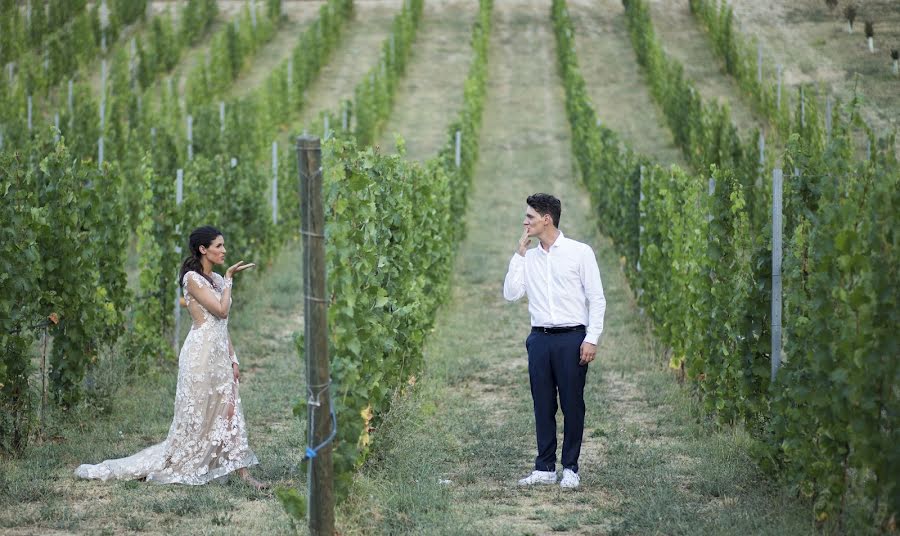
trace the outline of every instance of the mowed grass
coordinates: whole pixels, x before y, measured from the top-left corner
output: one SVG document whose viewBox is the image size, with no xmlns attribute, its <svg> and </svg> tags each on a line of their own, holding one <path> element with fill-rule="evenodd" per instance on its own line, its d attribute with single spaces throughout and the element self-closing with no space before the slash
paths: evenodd
<svg viewBox="0 0 900 536">
<path fill-rule="evenodd" d="M 324 2 L 320 0 L 308 0 L 301 2 L 283 2 L 283 13 L 284 19 L 272 40 L 264 45 L 250 62 L 246 70 L 238 78 L 226 94 L 226 98 L 244 97 L 259 86 L 260 81 L 266 80 L 270 73 L 291 56 L 295 47 L 308 26 L 318 17 L 319 11 Z"/>
<path fill-rule="evenodd" d="M 43 443 L 35 442 L 18 458 L 0 458 L 0 534 L 42 534 L 56 531 L 110 534 L 137 531 L 152 533 L 283 534 L 291 532 L 290 520 L 270 492 L 257 492 L 235 477 L 205 486 L 161 486 L 139 482 L 104 482 L 76 480 L 72 473 L 77 465 L 130 455 L 165 438 L 172 419 L 177 365 L 173 363 L 142 378 L 127 375 L 127 356 L 110 354 L 101 365 L 113 405 L 101 411 L 96 405 L 51 415 Z M 242 399 L 252 447 L 262 463 L 250 471 L 258 478 L 276 485 L 302 487 L 305 474 L 298 466 L 305 443 L 304 423 L 292 416 L 291 407 L 304 391 L 302 368 L 293 345 L 293 332 L 300 330 L 302 309 L 299 243 L 291 241 L 266 272 L 238 276 L 230 328 L 242 368 Z"/>
<path fill-rule="evenodd" d="M 398 85 L 394 102 L 394 111 L 384 128 L 380 145 L 386 151 L 396 151 L 396 137 L 403 138 L 407 158 L 423 161 L 434 156 L 448 138 L 447 125 L 455 119 L 463 101 L 464 84 L 472 59 L 471 34 L 478 7 L 476 2 L 456 0 L 444 0 L 437 3 L 425 2 L 420 29 L 408 63 L 406 73 Z"/>
<path fill-rule="evenodd" d="M 685 168 L 681 152 L 676 146 L 660 109 L 654 102 L 647 85 L 647 79 L 642 71 L 630 42 L 621 0 L 569 0 L 568 4 L 574 26 L 576 50 L 579 60 L 579 66 L 598 118 L 607 127 L 615 131 L 634 149 L 652 158 L 662 165 L 678 164 Z"/>
<path fill-rule="evenodd" d="M 681 63 L 684 68 L 685 77 L 693 83 L 704 101 L 716 102 L 729 108 L 732 120 L 746 137 L 753 128 L 761 128 L 765 119 L 755 115 L 750 106 L 740 98 L 740 89 L 735 81 L 721 72 L 720 63 L 710 46 L 709 41 L 696 19 L 690 14 L 688 0 L 649 0 L 649 5 L 655 31 L 664 49 L 671 58 Z"/>
<path fill-rule="evenodd" d="M 427 368 L 412 394 L 399 398 L 386 422 L 375 432 L 376 452 L 357 478 L 351 498 L 341 506 L 341 534 L 544 534 L 555 532 L 590 534 L 801 534 L 811 532 L 807 511 L 763 477 L 749 455 L 753 441 L 740 430 L 718 429 L 707 422 L 689 394 L 680 387 L 669 372 L 635 303 L 610 242 L 596 232 L 596 218 L 573 170 L 560 84 L 553 68 L 553 41 L 545 4 L 525 0 L 496 5 L 490 62 L 491 74 L 479 165 L 468 212 L 458 219 L 469 231 L 456 260 L 452 300 L 441 312 L 427 347 Z M 597 361 L 588 372 L 586 432 L 581 461 L 582 488 L 564 493 L 557 486 L 522 490 L 514 484 L 532 469 L 535 440 L 524 343 L 529 321 L 525 303 L 507 304 L 501 296 L 502 281 L 520 229 L 525 196 L 536 191 L 549 191 L 563 198 L 562 228 L 570 237 L 591 243 L 598 255 L 608 302 L 606 326 Z"/>
<path fill-rule="evenodd" d="M 858 11 L 853 33 L 848 33 L 843 11 L 851 2 L 841 2 L 832 13 L 821 0 L 796 0 L 788 3 L 775 0 L 736 0 L 731 2 L 739 27 L 745 35 L 758 37 L 763 44 L 764 55 L 773 70 L 776 62 L 784 65 L 784 81 L 796 103 L 796 84 L 810 84 L 819 89 L 820 109 L 824 110 L 824 94 L 832 94 L 847 104 L 856 92 L 860 97 L 860 113 L 880 137 L 900 127 L 900 78 L 891 71 L 890 49 L 900 47 L 900 5 L 894 0 L 871 0 L 855 3 Z M 864 20 L 874 21 L 874 53 L 869 52 L 864 30 Z M 895 143 L 894 151 L 900 151 L 900 138 Z"/>
<path fill-rule="evenodd" d="M 377 64 L 383 41 L 390 35 L 392 21 L 402 7 L 400 0 L 371 0 L 354 3 L 352 19 L 348 21 L 342 33 L 340 42 L 332 53 L 331 58 L 322 68 L 303 96 L 303 107 L 299 115 L 291 120 L 285 141 L 290 144 L 294 143 L 297 134 L 309 129 L 323 111 L 338 113 L 342 102 L 353 98 L 354 88 L 363 78 L 370 68 Z M 309 130 L 312 135 L 323 135 Z"/>
</svg>

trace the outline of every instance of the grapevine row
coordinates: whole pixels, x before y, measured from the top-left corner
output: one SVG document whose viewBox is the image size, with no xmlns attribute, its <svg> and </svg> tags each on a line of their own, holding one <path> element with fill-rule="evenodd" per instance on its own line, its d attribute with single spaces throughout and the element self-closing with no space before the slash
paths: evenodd
<svg viewBox="0 0 900 536">
<path fill-rule="evenodd" d="M 627 272 L 661 340 L 672 349 L 674 363 L 682 365 L 708 409 L 722 421 L 744 423 L 761 441 L 761 465 L 780 472 L 812 501 L 817 521 L 840 516 L 849 496 L 865 496 L 872 506 L 870 521 L 885 522 L 898 512 L 896 466 L 898 395 L 891 385 L 897 385 L 896 341 L 891 332 L 899 314 L 890 289 L 897 286 L 897 218 L 898 164 L 890 152 L 878 152 L 868 162 L 854 160 L 849 125 L 838 116 L 829 139 L 814 122 L 791 136 L 783 158 L 790 175 L 785 185 L 784 362 L 774 382 L 770 382 L 770 308 L 771 224 L 766 216 L 772 192 L 740 176 L 749 172 L 726 160 L 717 162 L 692 140 L 707 136 L 701 126 L 686 124 L 692 118 L 678 116 L 674 100 L 703 111 L 702 104 L 656 41 L 644 2 L 629 0 L 625 5 L 635 48 L 650 77 L 652 91 L 675 129 L 684 128 L 683 146 L 695 148 L 699 163 L 713 164 L 700 179 L 678 169 L 663 170 L 621 145 L 612 132 L 597 123 L 577 65 L 571 23 L 563 0 L 555 0 L 553 17 L 575 152 L 583 178 L 599 210 L 602 224 L 627 260 Z"/>
<path fill-rule="evenodd" d="M 40 129 L 20 152 L 2 152 L 2 165 L 12 171 L 2 174 L 3 220 L 12 223 L 6 230 L 17 239 L 4 242 L 0 257 L 6 276 L 0 279 L 3 354 L 0 360 L 0 403 L 11 412 L 0 423 L 2 448 L 21 448 L 35 417 L 30 407 L 34 388 L 29 385 L 31 342 L 45 333 L 53 339 L 50 363 L 51 392 L 60 405 L 75 404 L 84 393 L 82 377 L 101 349 L 120 339 L 135 371 L 145 369 L 154 356 L 170 355 L 171 319 L 177 285 L 175 273 L 180 260 L 176 245 L 182 241 L 182 232 L 201 220 L 226 227 L 231 250 L 248 258 L 266 258 L 276 250 L 284 233 L 276 230 L 263 194 L 271 177 L 259 164 L 257 145 L 241 153 L 240 130 L 214 146 L 185 165 L 183 204 L 175 204 L 175 169 L 181 165 L 178 136 L 163 122 L 153 136 L 126 120 L 110 121 L 108 126 L 122 136 L 118 152 L 101 167 L 55 142 L 51 130 Z M 311 41 L 333 40 L 352 7 L 350 0 L 333 0 L 319 11 L 321 16 L 307 33 L 318 36 Z M 247 108 L 232 111 L 229 115 L 273 131 L 275 118 L 256 111 L 267 103 L 267 91 L 259 91 Z M 137 234 L 140 268 L 138 296 L 132 296 L 126 287 L 125 262 L 132 231 Z M 330 49 L 325 45 L 306 50 L 307 63 L 321 65 Z M 89 94 L 76 99 L 76 109 L 97 113 Z M 211 192 L 229 191 L 227 201 L 209 204 Z M 126 71 L 113 71 L 112 85 L 127 84 Z M 178 111 L 174 97 L 163 101 L 168 110 Z M 120 338 L 126 318 L 130 326 Z M 65 243 L 52 247 L 54 239 Z M 301 41 L 311 43 L 307 34 Z"/>
<path fill-rule="evenodd" d="M 328 291 L 331 301 L 329 306 L 330 350 L 334 398 L 339 426 L 334 451 L 335 472 L 339 492 L 346 491 L 354 469 L 366 458 L 373 432 L 389 408 L 393 394 L 422 372 L 424 341 L 433 324 L 438 306 L 446 299 L 449 286 L 450 263 L 464 229 L 450 223 L 454 215 L 464 211 L 477 155 L 487 72 L 487 57 L 492 1 L 481 0 L 472 36 L 473 58 L 465 84 L 463 107 L 449 129 L 446 143 L 433 158 L 421 165 L 403 160 L 402 155 L 383 156 L 371 147 L 360 151 L 358 142 L 340 134 L 326 143 L 324 153 Z M 375 81 L 363 80 L 363 90 L 390 88 L 407 62 L 404 48 L 410 46 L 422 0 L 412 0 L 407 7 L 409 20 L 394 23 L 395 62 L 390 60 L 390 37 L 384 47 L 386 71 L 374 70 Z M 385 111 L 371 108 L 389 106 L 392 93 L 376 98 L 358 99 L 355 110 L 357 116 L 384 117 Z M 455 161 L 456 134 L 460 130 L 463 142 L 459 168 Z M 303 411 L 302 401 L 294 412 Z"/>
</svg>

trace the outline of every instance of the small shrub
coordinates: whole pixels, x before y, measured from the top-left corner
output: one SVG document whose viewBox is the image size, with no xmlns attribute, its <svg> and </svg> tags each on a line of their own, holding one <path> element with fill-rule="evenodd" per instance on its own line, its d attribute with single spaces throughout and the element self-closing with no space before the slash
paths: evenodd
<svg viewBox="0 0 900 536">
<path fill-rule="evenodd" d="M 867 20 L 865 23 L 865 34 L 867 38 L 868 46 L 870 53 L 874 53 L 874 42 L 873 38 L 874 34 L 874 22 Z"/>
<path fill-rule="evenodd" d="M 848 27 L 850 32 L 852 32 L 853 24 L 857 15 L 857 11 L 855 5 L 850 4 L 844 10 L 844 15 L 848 23 Z"/>
</svg>

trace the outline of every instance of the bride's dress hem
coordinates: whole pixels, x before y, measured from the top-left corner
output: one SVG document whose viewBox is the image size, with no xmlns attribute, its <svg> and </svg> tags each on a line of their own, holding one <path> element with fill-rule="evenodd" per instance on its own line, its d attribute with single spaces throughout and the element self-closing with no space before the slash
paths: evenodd
<svg viewBox="0 0 900 536">
<path fill-rule="evenodd" d="M 173 420 L 165 440 L 124 458 L 106 460 L 96 465 L 81 465 L 75 471 L 75 477 L 104 480 L 134 480 L 145 479 L 150 482 L 201 485 L 240 469 L 258 464 L 257 457 L 249 447 L 238 383 L 234 377 L 230 348 L 226 318 L 219 318 L 209 312 L 194 296 L 211 292 L 220 300 L 226 283 L 220 275 L 213 273 L 209 279 L 195 272 L 188 272 L 184 279 L 184 297 L 194 323 L 180 350 Z"/>
<path fill-rule="evenodd" d="M 168 474 L 165 469 L 151 472 L 143 475 L 135 472 L 116 472 L 116 466 L 120 460 L 108 460 L 95 465 L 87 464 L 82 464 L 75 470 L 74 474 L 78 479 L 109 481 L 142 480 L 149 483 L 162 485 L 167 484 L 177 484 L 197 486 L 202 485 L 225 478 L 233 473 L 259 464 L 257 457 L 252 453 L 244 459 L 238 462 L 231 463 L 227 466 L 214 468 L 201 475 Z"/>
</svg>

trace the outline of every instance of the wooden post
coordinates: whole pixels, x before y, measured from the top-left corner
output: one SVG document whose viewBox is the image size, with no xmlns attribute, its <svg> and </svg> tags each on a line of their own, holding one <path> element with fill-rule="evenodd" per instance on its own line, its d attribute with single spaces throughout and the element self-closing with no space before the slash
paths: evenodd
<svg viewBox="0 0 900 536">
<path fill-rule="evenodd" d="M 829 142 L 831 138 L 832 122 L 832 100 L 830 94 L 826 98 L 826 126 L 826 133 L 827 139 Z"/>
<path fill-rule="evenodd" d="M 640 166 L 639 185 L 639 204 L 638 211 L 639 227 L 638 231 L 639 247 L 639 254 L 636 265 L 637 272 L 641 272 L 640 260 L 643 254 L 643 245 L 641 241 L 642 235 L 644 230 L 642 221 L 644 198 L 645 200 L 643 186 L 645 170 L 644 165 Z M 639 296 L 643 291 L 640 287 L 638 290 Z"/>
<path fill-rule="evenodd" d="M 293 55 L 288 58 L 286 77 L 287 75 L 287 89 L 289 103 L 293 90 Z"/>
<path fill-rule="evenodd" d="M 272 146 L 272 171 L 273 175 L 271 199 L 272 209 L 272 221 L 275 226 L 278 222 L 278 164 L 277 141 L 273 141 Z"/>
<path fill-rule="evenodd" d="M 760 85 L 762 84 L 762 47 L 761 43 L 758 43 L 757 58 L 757 80 Z"/>
<path fill-rule="evenodd" d="M 181 329 L 181 307 L 180 303 L 181 297 L 181 285 L 179 280 L 176 286 L 174 310 L 175 326 L 173 337 L 173 348 L 177 357 L 180 351 L 179 342 L 179 337 Z M 176 178 L 176 206 L 180 206 L 183 201 L 183 169 L 178 168 Z M 179 237 L 179 244 L 181 239 L 180 234 L 180 224 L 176 224 L 176 233 Z M 175 249 L 177 254 L 181 254 L 182 250 L 181 245 L 176 245 Z M 180 270 L 176 270 L 176 274 L 180 273 Z"/>
<path fill-rule="evenodd" d="M 225 105 L 224 101 L 220 101 L 219 104 L 220 133 L 224 133 L 225 129 Z"/>
<path fill-rule="evenodd" d="M 771 311 L 771 381 L 774 381 L 781 362 L 782 336 L 781 332 L 782 302 L 782 283 L 781 276 L 782 254 L 782 202 L 783 176 L 781 168 L 775 168 L 773 172 L 772 213 L 772 288 Z"/>
<path fill-rule="evenodd" d="M 764 135 L 762 131 L 760 131 L 759 136 L 759 163 L 762 170 L 765 164 L 765 139 Z"/>
<path fill-rule="evenodd" d="M 777 78 L 776 101 L 776 106 L 779 110 L 781 107 L 781 103 L 782 81 L 782 65 L 777 63 Z"/>
<path fill-rule="evenodd" d="M 102 135 L 98 138 L 98 167 L 102 167 L 103 162 L 104 158 L 104 139 Z"/>
<path fill-rule="evenodd" d="M 461 165 L 461 131 L 457 129 L 455 137 L 455 164 L 457 169 L 459 169 Z"/>
<path fill-rule="evenodd" d="M 303 238 L 303 269 L 305 302 L 304 317 L 305 353 L 307 364 L 307 378 L 310 401 L 308 405 L 309 445 L 317 447 L 329 436 L 332 425 L 330 413 L 331 404 L 328 344 L 324 219 L 320 139 L 316 137 L 302 136 L 297 139 L 301 208 L 301 234 Z M 309 459 L 308 522 L 309 533 L 313 536 L 332 536 L 334 532 L 334 502 L 332 444 L 322 446 L 313 458 Z"/>
<path fill-rule="evenodd" d="M 54 115 L 54 124 L 55 128 L 54 137 L 54 143 L 58 143 L 60 139 L 60 119 L 59 114 L 57 111 Z"/>
<path fill-rule="evenodd" d="M 193 157 L 193 145 L 192 126 L 193 120 L 192 115 L 188 115 L 186 120 L 187 126 L 187 155 L 188 161 L 191 161 Z"/>
</svg>

